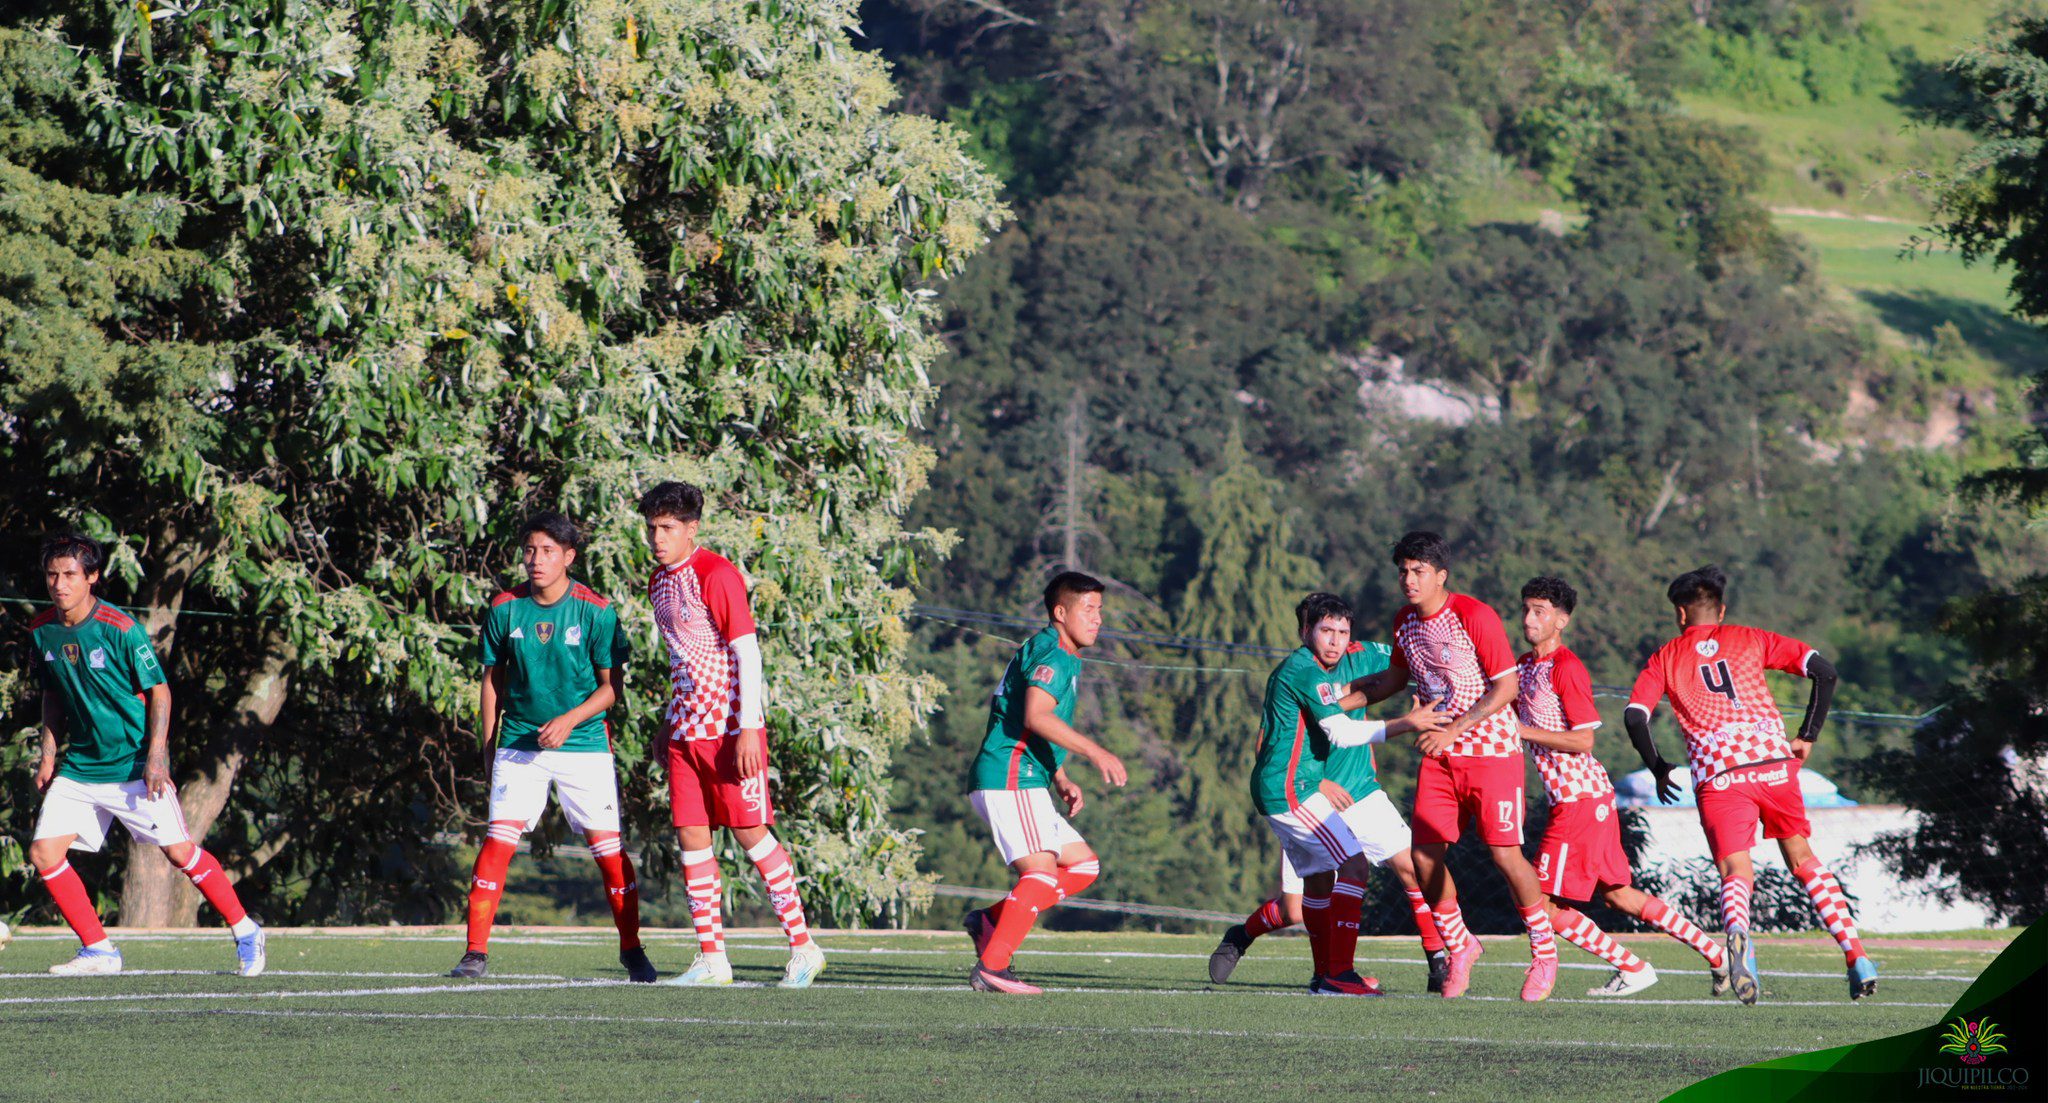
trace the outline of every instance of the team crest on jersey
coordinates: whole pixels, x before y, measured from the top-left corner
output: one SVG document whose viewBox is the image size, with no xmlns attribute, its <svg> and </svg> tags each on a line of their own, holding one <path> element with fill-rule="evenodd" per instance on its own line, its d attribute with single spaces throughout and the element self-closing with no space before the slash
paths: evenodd
<svg viewBox="0 0 2048 1103">
<path fill-rule="evenodd" d="M 1446 665 L 1451 665 L 1454 661 L 1454 649 L 1448 644 L 1444 644 L 1440 651 L 1440 661 Z"/>
<path fill-rule="evenodd" d="M 75 643 L 65 643 L 62 647 L 62 652 L 66 660 L 75 666 L 81 661 L 83 652 L 79 645 Z"/>
<path fill-rule="evenodd" d="M 540 643 L 545 644 L 550 642 L 554 633 L 554 626 L 552 622 L 542 621 L 535 625 L 536 630 L 535 634 Z"/>
<path fill-rule="evenodd" d="M 582 627 L 578 625 L 571 625 L 566 628 L 564 636 L 566 646 L 574 647 L 580 645 L 582 640 Z"/>
<path fill-rule="evenodd" d="M 1607 804 L 1603 803 L 1596 807 L 1595 816 L 1597 822 L 1605 822 L 1610 816 L 1610 808 Z"/>
<path fill-rule="evenodd" d="M 1317 689 L 1319 700 L 1326 705 L 1335 705 L 1340 698 L 1335 686 L 1329 683 L 1319 683 Z"/>
<path fill-rule="evenodd" d="M 102 648 L 95 648 L 88 654 L 88 665 L 90 669 L 106 669 L 106 651 Z"/>
<path fill-rule="evenodd" d="M 1033 670 L 1030 680 L 1035 683 L 1039 683 L 1049 686 L 1055 681 L 1055 673 L 1049 665 L 1041 664 Z"/>
<path fill-rule="evenodd" d="M 147 644 L 137 645 L 135 653 L 138 664 L 144 668 L 151 668 L 158 664 L 152 648 Z"/>
<path fill-rule="evenodd" d="M 1700 640 L 1695 645 L 1695 652 L 1702 657 L 1712 657 L 1717 654 L 1719 647 L 1718 640 L 1711 638 Z"/>
</svg>

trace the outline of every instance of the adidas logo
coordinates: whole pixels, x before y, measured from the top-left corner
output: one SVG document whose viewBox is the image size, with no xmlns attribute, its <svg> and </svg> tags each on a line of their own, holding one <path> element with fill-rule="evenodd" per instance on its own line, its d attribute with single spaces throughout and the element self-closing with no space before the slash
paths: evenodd
<svg viewBox="0 0 2048 1103">
<path fill-rule="evenodd" d="M 515 627 L 510 634 L 510 639 L 524 639 L 523 631 L 521 628 Z"/>
</svg>

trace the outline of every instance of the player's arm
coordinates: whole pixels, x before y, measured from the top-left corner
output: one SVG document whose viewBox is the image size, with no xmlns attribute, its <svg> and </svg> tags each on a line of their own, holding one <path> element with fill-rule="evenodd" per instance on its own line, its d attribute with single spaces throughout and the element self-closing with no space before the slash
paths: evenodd
<svg viewBox="0 0 2048 1103">
<path fill-rule="evenodd" d="M 1566 728 L 1561 731 L 1552 731 L 1523 723 L 1519 725 L 1521 738 L 1525 741 L 1557 751 L 1588 754 L 1594 747 L 1594 733 L 1602 724 L 1593 696 L 1589 675 L 1582 663 L 1566 652 L 1553 664 L 1552 683 Z"/>
<path fill-rule="evenodd" d="M 1338 704 L 1348 710 L 1383 701 L 1404 689 L 1410 680 L 1410 672 L 1401 649 L 1396 647 L 1392 661 L 1387 669 L 1351 682 L 1351 691 Z"/>
<path fill-rule="evenodd" d="M 1128 780 L 1126 768 L 1119 758 L 1060 718 L 1056 711 L 1057 701 L 1053 694 L 1033 684 L 1025 691 L 1024 726 L 1026 731 L 1085 759 L 1101 773 L 1105 781 L 1114 787 L 1122 787 Z"/>
<path fill-rule="evenodd" d="M 1595 742 L 1593 729 L 1553 731 L 1535 727 L 1525 723 L 1520 725 L 1520 738 L 1526 742 L 1557 751 L 1580 753 L 1591 752 Z"/>
<path fill-rule="evenodd" d="M 1078 814 L 1085 804 L 1084 794 L 1079 784 L 1070 777 L 1063 766 L 1054 772 L 1052 780 L 1055 791 L 1061 798 L 1066 807 L 1066 814 L 1071 817 Z"/>
<path fill-rule="evenodd" d="M 1670 778 L 1675 766 L 1662 757 L 1653 739 L 1650 728 L 1651 711 L 1649 707 L 1632 702 L 1624 711 L 1624 725 L 1630 740 L 1646 768 L 1650 770 L 1656 782 L 1658 796 L 1661 803 L 1670 804 L 1676 801 L 1680 787 Z"/>
<path fill-rule="evenodd" d="M 1445 727 L 1450 721 L 1447 715 L 1438 710 L 1436 702 L 1426 702 L 1418 698 L 1411 702 L 1411 710 L 1404 715 L 1385 722 L 1352 718 L 1341 712 L 1318 718 L 1318 724 L 1333 746 L 1348 748 L 1384 742 L 1387 738 L 1414 733 L 1433 732 Z"/>
<path fill-rule="evenodd" d="M 61 700 L 57 691 L 46 688 L 42 694 L 42 715 L 40 729 L 40 754 L 34 774 L 34 783 L 38 791 L 46 790 L 54 776 L 57 760 L 59 741 L 66 731 L 66 723 Z"/>
<path fill-rule="evenodd" d="M 767 746 L 765 726 L 765 685 L 764 666 L 757 631 L 745 585 L 736 568 L 717 570 L 704 580 L 704 604 L 711 623 L 732 650 L 736 662 L 739 685 L 739 731 L 735 764 L 743 777 L 750 777 L 767 769 Z"/>
<path fill-rule="evenodd" d="M 1811 680 L 1809 701 L 1800 726 L 1791 743 L 1795 758 L 1804 763 L 1825 723 L 1839 677 L 1838 671 L 1829 660 L 1801 641 L 1774 633 L 1762 633 L 1765 646 L 1765 665 L 1769 668 L 1800 675 Z"/>
<path fill-rule="evenodd" d="M 581 703 L 570 711 L 548 721 L 538 732 L 537 740 L 544 749 L 556 749 L 563 745 L 578 726 L 609 709 L 616 703 L 617 694 L 609 668 L 596 669 L 597 687 Z"/>
<path fill-rule="evenodd" d="M 159 682 L 147 689 L 146 716 L 147 748 L 145 759 L 145 781 L 150 797 L 158 797 L 171 788 L 168 739 L 171 705 L 171 694 L 167 684 Z"/>
</svg>

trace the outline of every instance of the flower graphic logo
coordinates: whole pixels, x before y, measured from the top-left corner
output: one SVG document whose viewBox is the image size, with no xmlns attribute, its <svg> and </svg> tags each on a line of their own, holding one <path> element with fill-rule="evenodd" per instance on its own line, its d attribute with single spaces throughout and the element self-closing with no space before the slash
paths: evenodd
<svg viewBox="0 0 2048 1103">
<path fill-rule="evenodd" d="M 2001 1043 L 2005 1035 L 1998 1031 L 1995 1023 L 1986 1018 L 1972 1022 L 1959 1017 L 1948 1025 L 1940 1037 L 1944 1044 L 1939 1047 L 1940 1052 L 1957 1054 L 1962 1063 L 1970 1065 L 1982 1064 L 1989 1055 L 2008 1051 Z"/>
</svg>

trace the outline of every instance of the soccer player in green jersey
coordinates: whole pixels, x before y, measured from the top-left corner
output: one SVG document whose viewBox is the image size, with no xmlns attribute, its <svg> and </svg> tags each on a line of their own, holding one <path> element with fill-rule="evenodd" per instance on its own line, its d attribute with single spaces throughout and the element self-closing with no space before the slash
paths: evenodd
<svg viewBox="0 0 2048 1103">
<path fill-rule="evenodd" d="M 1025 641 L 1006 668 L 991 703 L 988 728 L 971 770 L 971 804 L 990 829 L 1000 854 L 1020 877 L 1010 894 L 996 905 L 969 913 L 965 924 L 978 954 L 969 985 L 978 990 L 1031 995 L 1041 990 L 1018 979 L 1010 968 L 1012 956 L 1041 913 L 1095 881 L 1100 869 L 1097 856 L 1067 819 L 1084 807 L 1083 792 L 1063 767 L 1069 752 L 1085 758 L 1111 786 L 1123 787 L 1128 774 L 1121 760 L 1072 727 L 1082 651 L 1096 642 L 1101 626 L 1102 582 L 1070 570 L 1051 579 L 1043 594 L 1050 625 Z M 1051 803 L 1055 789 L 1065 809 L 1065 817 Z"/>
<path fill-rule="evenodd" d="M 1377 985 L 1355 972 L 1355 953 L 1365 885 L 1371 864 L 1407 863 L 1409 831 L 1377 782 L 1370 759 L 1345 758 L 1340 777 L 1329 776 L 1337 748 L 1364 748 L 1393 736 L 1439 730 L 1450 721 L 1430 703 L 1416 702 L 1408 715 L 1383 723 L 1362 718 L 1366 695 L 1353 684 L 1373 673 L 1363 651 L 1352 650 L 1350 605 L 1337 595 L 1316 592 L 1305 597 L 1296 609 L 1303 647 L 1288 655 L 1270 676 L 1265 690 L 1264 715 L 1251 784 L 1253 800 L 1304 882 L 1304 918 L 1310 939 L 1315 972 L 1308 990 L 1317 995 L 1363 996 L 1380 994 Z"/>
<path fill-rule="evenodd" d="M 170 772 L 168 741 L 171 695 L 149 637 L 133 618 L 96 597 L 104 556 L 97 542 L 69 533 L 45 542 L 41 560 L 53 607 L 32 620 L 31 632 L 42 688 L 41 752 L 33 779 L 44 797 L 29 855 L 54 900 L 83 946 L 73 959 L 49 969 L 59 975 L 113 974 L 122 971 L 122 955 L 105 933 L 88 892 L 67 858 L 68 850 L 99 851 L 113 821 L 119 820 L 136 840 L 157 846 L 186 875 L 228 924 L 235 938 L 239 975 L 258 976 L 265 968 L 265 934 L 247 914 L 220 863 L 190 838 Z"/>
<path fill-rule="evenodd" d="M 576 525 L 559 512 L 543 511 L 528 517 L 521 531 L 526 583 L 493 597 L 481 634 L 480 659 L 485 668 L 480 701 L 481 727 L 487 745 L 493 745 L 488 835 L 476 860 L 469 897 L 467 951 L 449 975 L 474 978 L 486 976 L 488 941 L 511 859 L 523 834 L 539 824 L 552 786 L 572 827 L 584 834 L 603 879 L 620 941 L 619 959 L 633 982 L 652 983 L 657 975 L 640 944 L 636 874 L 622 846 L 618 791 L 606 713 L 619 699 L 629 647 L 609 601 L 570 576 L 584 540 Z"/>
</svg>

